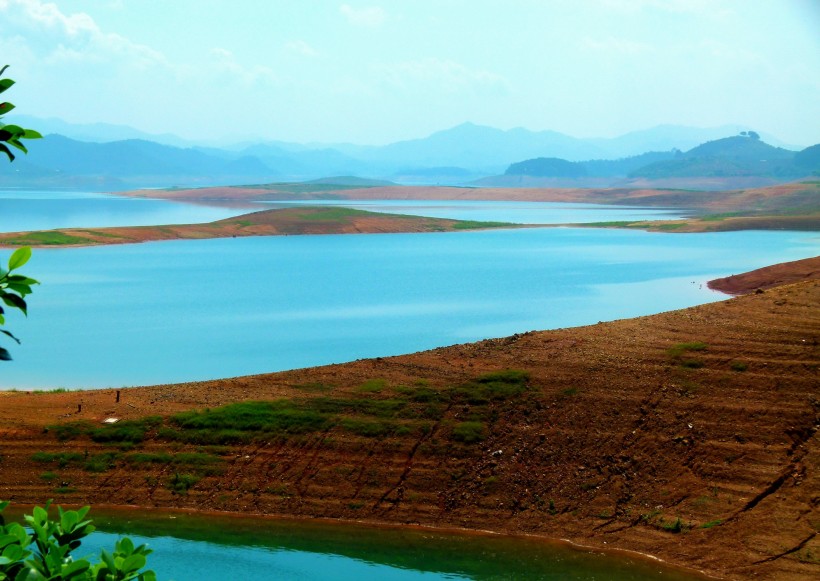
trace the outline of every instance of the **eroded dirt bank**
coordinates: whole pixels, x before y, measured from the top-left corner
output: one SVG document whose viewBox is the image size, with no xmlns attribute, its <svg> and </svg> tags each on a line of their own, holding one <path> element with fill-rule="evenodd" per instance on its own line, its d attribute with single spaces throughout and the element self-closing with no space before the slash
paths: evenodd
<svg viewBox="0 0 820 581">
<path fill-rule="evenodd" d="M 709 288 L 733 295 L 741 295 L 759 290 L 763 290 L 786 284 L 820 278 L 820 256 L 806 259 L 773 265 L 749 272 L 713 280 L 708 283 Z"/>
<path fill-rule="evenodd" d="M 55 496 L 60 502 L 173 507 L 524 532 L 571 540 L 593 546 L 635 550 L 731 579 L 815 579 L 820 571 L 820 495 L 818 429 L 820 422 L 820 281 L 814 280 L 695 308 L 574 329 L 530 333 L 407 355 L 259 376 L 122 390 L 119 403 L 113 390 L 36 394 L 0 392 L 0 497 L 33 504 Z M 208 422 L 219 418 L 217 406 L 245 400 L 276 400 L 277 429 L 227 434 L 215 427 L 199 432 L 171 416 L 185 410 L 209 408 Z M 102 428 L 105 417 L 123 418 L 118 427 Z M 147 422 L 138 419 L 158 415 L 165 418 Z"/>
</svg>

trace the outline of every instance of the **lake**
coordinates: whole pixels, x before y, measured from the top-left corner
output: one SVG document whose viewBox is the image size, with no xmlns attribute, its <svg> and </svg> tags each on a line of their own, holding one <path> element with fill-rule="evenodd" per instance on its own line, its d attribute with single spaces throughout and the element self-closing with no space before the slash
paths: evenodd
<svg viewBox="0 0 820 581">
<path fill-rule="evenodd" d="M 366 579 L 397 581 L 472 579 L 477 580 L 522 579 L 532 580 L 687 581 L 705 578 L 666 567 L 653 561 L 623 554 L 609 554 L 531 538 L 451 534 L 430 530 L 406 528 L 380 528 L 356 525 L 152 511 L 109 511 L 93 509 L 92 516 L 101 530 L 84 540 L 79 555 L 98 554 L 101 548 L 110 549 L 120 535 L 127 535 L 138 544 L 147 543 L 154 551 L 148 562 L 161 579 L 180 581 L 207 579 L 233 579 L 324 580 L 330 578 L 340 581 Z"/>
<path fill-rule="evenodd" d="M 64 228 L 95 228 L 109 226 L 140 226 L 149 225 L 210 222 L 249 212 L 253 209 L 183 203 L 160 200 L 122 197 L 98 193 L 37 190 L 0 190 L 0 232 L 10 232 Z"/>
<path fill-rule="evenodd" d="M 676 234 L 572 228 L 549 228 L 448 233 L 302 236 L 164 242 L 122 246 L 37 250 L 24 272 L 43 283 L 30 298 L 30 316 L 8 317 L 8 325 L 24 342 L 11 348 L 15 361 L 2 364 L 1 388 L 110 387 L 210 379 L 348 361 L 359 358 L 393 355 L 531 330 L 581 325 L 675 309 L 726 298 L 705 288 L 705 281 L 774 263 L 817 255 L 820 245 L 817 233 L 751 232 Z"/>
<path fill-rule="evenodd" d="M 177 224 L 206 223 L 255 211 L 298 206 L 341 206 L 383 213 L 396 213 L 454 219 L 542 224 L 586 223 L 625 220 L 671 219 L 683 216 L 687 213 L 675 210 L 582 204 L 535 202 L 432 201 L 396 200 L 373 201 L 335 200 L 314 200 L 287 202 L 187 203 L 156 199 L 133 198 L 89 192 L 36 190 L 0 190 L 0 232 L 10 232 L 67 228 L 97 228 L 109 226 L 137 226 Z"/>
</svg>

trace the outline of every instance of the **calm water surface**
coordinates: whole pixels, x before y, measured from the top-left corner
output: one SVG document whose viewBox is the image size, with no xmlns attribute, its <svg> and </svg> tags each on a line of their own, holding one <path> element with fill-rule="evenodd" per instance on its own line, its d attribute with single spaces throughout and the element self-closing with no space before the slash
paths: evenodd
<svg viewBox="0 0 820 581">
<path fill-rule="evenodd" d="M 662 234 L 631 231 L 557 228 L 421 234 L 299 236 L 168 242 L 92 248 L 38 250 L 24 272 L 44 282 L 30 299 L 30 317 L 8 317 L 8 325 L 24 342 L 11 350 L 16 361 L 3 365 L 1 388 L 95 387 L 120 386 L 219 378 L 390 355 L 532 330 L 574 326 L 665 311 L 725 298 L 706 289 L 705 281 L 778 262 L 818 255 L 820 241 L 816 233 L 742 232 L 703 234 Z"/>
<path fill-rule="evenodd" d="M 639 558 L 601 553 L 533 539 L 449 534 L 431 531 L 262 519 L 206 516 L 193 514 L 152 512 L 138 517 L 94 509 L 94 521 L 102 530 L 83 542 L 82 554 L 99 554 L 99 549 L 112 547 L 119 535 L 127 535 L 138 544 L 146 543 L 155 551 L 148 560 L 160 578 L 179 581 L 243 579 L 274 580 L 378 580 L 403 581 L 453 579 L 495 580 L 508 579 L 546 580 L 667 581 L 692 581 L 701 577 L 671 569 Z"/>
<path fill-rule="evenodd" d="M 204 205 L 187 204 L 160 200 L 129 198 L 96 193 L 52 191 L 0 190 L 0 232 L 10 232 L 77 227 L 92 228 L 111 226 L 133 226 L 200 223 L 218 220 L 249 212 L 254 210 Z"/>
<path fill-rule="evenodd" d="M 528 202 L 437 201 L 392 200 L 380 201 L 321 200 L 288 202 L 248 202 L 232 208 L 215 202 L 183 203 L 157 199 L 130 198 L 99 193 L 37 190 L 0 190 L 0 232 L 39 230 L 79 227 L 84 228 L 204 223 L 264 209 L 306 206 L 340 206 L 385 213 L 396 213 L 455 219 L 541 224 L 585 223 L 593 222 L 627 220 L 671 219 L 683 216 L 685 211 L 583 204 Z"/>
</svg>

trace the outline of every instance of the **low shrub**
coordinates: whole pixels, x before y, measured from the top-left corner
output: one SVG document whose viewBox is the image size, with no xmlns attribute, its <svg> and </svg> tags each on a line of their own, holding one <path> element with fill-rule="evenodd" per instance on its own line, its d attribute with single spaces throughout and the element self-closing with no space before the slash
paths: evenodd
<svg viewBox="0 0 820 581">
<path fill-rule="evenodd" d="M 452 438 L 457 441 L 465 443 L 473 443 L 481 441 L 485 439 L 487 434 L 487 429 L 484 423 L 473 421 L 468 421 L 464 422 L 460 422 L 453 427 L 452 434 Z"/>
</svg>

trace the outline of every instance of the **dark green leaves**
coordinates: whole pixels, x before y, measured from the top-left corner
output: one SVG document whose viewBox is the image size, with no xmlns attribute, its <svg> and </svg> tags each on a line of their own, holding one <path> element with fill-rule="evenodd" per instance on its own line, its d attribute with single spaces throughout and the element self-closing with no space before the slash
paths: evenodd
<svg viewBox="0 0 820 581">
<path fill-rule="evenodd" d="M 57 519 L 51 518 L 48 512 L 50 501 L 45 508 L 35 507 L 30 515 L 24 515 L 31 532 L 16 522 L 6 525 L 1 512 L 8 506 L 8 502 L 0 502 L 0 580 L 109 581 L 156 581 L 156 574 L 152 571 L 139 571 L 148 563 L 146 558 L 152 551 L 145 545 L 135 546 L 129 538 L 122 538 L 116 542 L 113 552 L 102 550 L 99 563 L 94 564 L 87 558 L 75 559 L 71 552 L 80 547 L 82 539 L 96 529 L 86 517 L 90 507 L 85 507 L 76 511 L 64 511 L 59 506 Z"/>
<path fill-rule="evenodd" d="M 5 307 L 17 309 L 26 315 L 28 306 L 24 297 L 32 293 L 32 286 L 39 283 L 35 279 L 19 274 L 12 274 L 13 271 L 25 265 L 31 257 L 31 248 L 23 247 L 14 251 L 8 260 L 8 269 L 0 268 L 0 326 L 5 325 Z M 4 348 L 0 348 L 0 361 L 7 361 L 11 359 L 9 352 Z M 10 331 L 0 328 L 0 334 L 5 335 L 18 343 L 21 343 Z"/>
<path fill-rule="evenodd" d="M 23 139 L 32 139 L 43 138 L 39 132 L 21 127 L 16 125 L 4 125 L 0 121 L 0 152 L 5 153 L 10 162 L 16 158 L 8 146 L 10 146 L 26 153 L 28 152 L 27 147 L 20 141 Z M 12 79 L 0 79 L 0 94 L 16 84 Z M 0 102 L 0 116 L 4 115 L 16 107 L 10 102 Z M 0 76 L 8 68 L 8 64 L 0 69 Z"/>
</svg>

